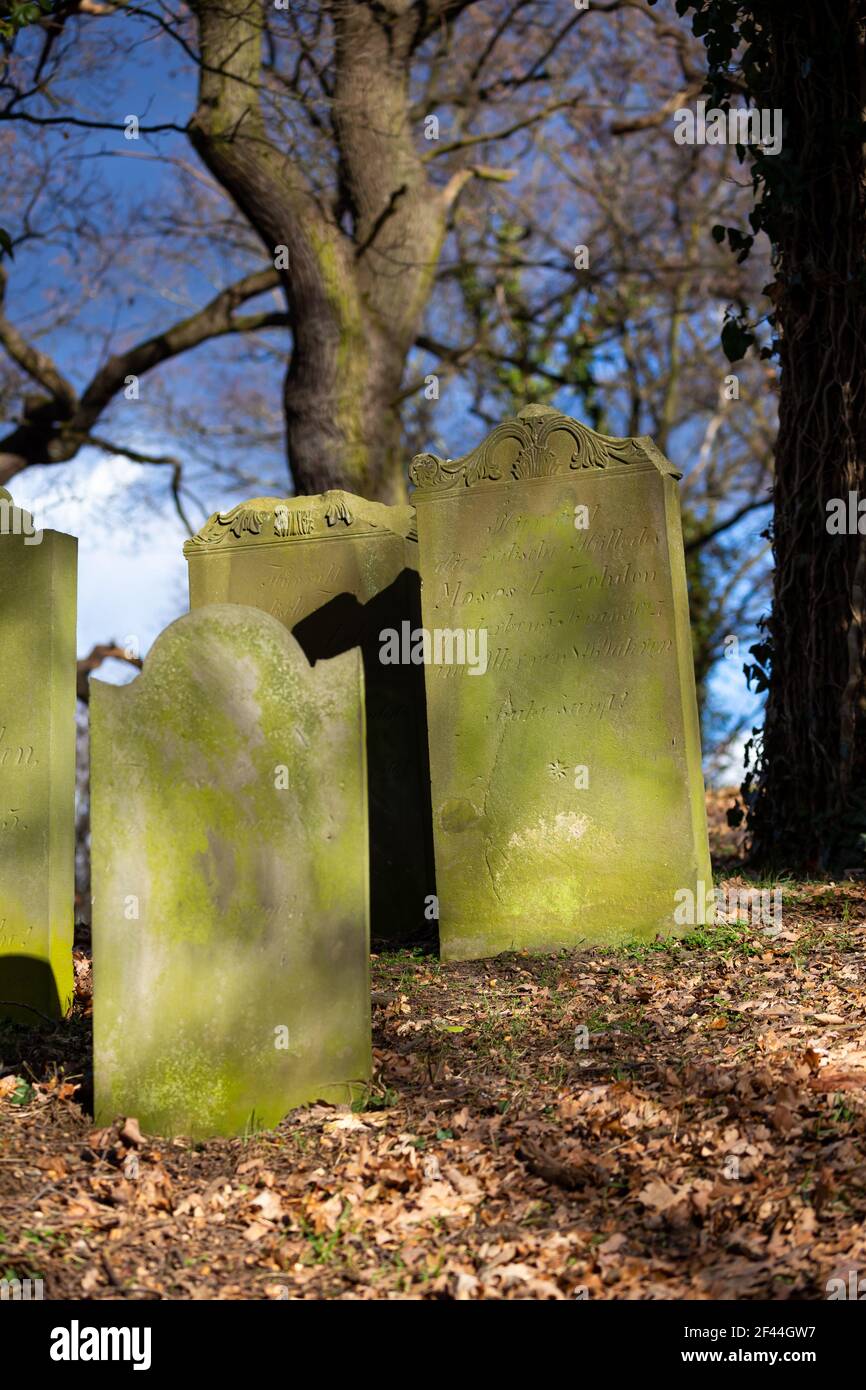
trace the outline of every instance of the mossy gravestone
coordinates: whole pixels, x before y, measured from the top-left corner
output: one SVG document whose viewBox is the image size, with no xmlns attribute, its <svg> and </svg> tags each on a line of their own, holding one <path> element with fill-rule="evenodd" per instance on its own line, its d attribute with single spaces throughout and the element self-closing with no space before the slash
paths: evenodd
<svg viewBox="0 0 866 1390">
<path fill-rule="evenodd" d="M 276 1124 L 292 1107 L 317 1100 L 351 1102 L 370 1073 L 369 938 L 362 674 L 356 651 L 311 668 L 295 640 L 275 618 L 247 606 L 219 605 L 197 610 L 174 623 L 157 639 L 138 678 L 122 688 L 91 681 L 92 832 L 95 1098 L 97 1122 L 132 1113 L 146 1131 L 166 1135 L 230 1135 Z"/>
<path fill-rule="evenodd" d="M 0 488 L 0 1002 L 0 1015 L 33 1025 L 38 1014 L 60 1017 L 70 1005 L 73 991 L 72 951 L 74 920 L 76 636 L 77 540 L 59 532 L 34 530 L 29 514 L 14 506 L 9 493 Z"/>
<path fill-rule="evenodd" d="M 418 523 L 425 628 L 486 632 L 487 656 L 484 673 L 458 664 L 426 666 L 441 950 L 446 959 L 478 958 L 521 947 L 536 950 L 655 937 L 679 930 L 684 894 L 711 883 L 676 472 L 648 439 L 609 439 L 550 409 L 530 406 L 518 419 L 497 427 L 477 450 L 456 462 L 420 455 L 410 468 Z"/>
<path fill-rule="evenodd" d="M 312 662 L 357 647 L 364 661 L 370 821 L 371 919 L 373 937 L 379 942 L 397 944 L 436 935 L 432 907 L 435 895 L 423 671 L 417 664 L 384 664 L 380 659 L 381 633 L 421 625 L 414 510 L 408 506 L 384 506 L 341 491 L 292 499 L 258 498 L 212 518 L 185 547 L 189 568 L 190 606 L 229 602 L 256 606 L 272 614 L 294 634 Z"/>
</svg>

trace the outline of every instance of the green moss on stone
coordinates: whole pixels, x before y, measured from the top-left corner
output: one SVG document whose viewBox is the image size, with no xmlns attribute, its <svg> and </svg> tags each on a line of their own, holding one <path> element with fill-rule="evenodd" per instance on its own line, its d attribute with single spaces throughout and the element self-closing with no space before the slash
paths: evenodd
<svg viewBox="0 0 866 1390">
<path fill-rule="evenodd" d="M 273 1125 L 292 1107 L 317 1098 L 350 1097 L 370 1072 L 366 801 L 360 661 L 355 651 L 311 669 L 295 641 L 274 617 L 239 605 L 201 607 L 169 628 L 156 643 L 138 680 L 120 689 L 94 682 L 91 705 L 92 737 L 96 1108 L 100 1121 L 133 1112 L 150 1132 L 197 1136 L 244 1133 L 254 1112 L 260 1124 Z M 277 767 L 289 768 L 288 790 L 275 786 Z M 275 1047 L 275 1029 L 288 1028 L 289 1047 Z"/>
</svg>

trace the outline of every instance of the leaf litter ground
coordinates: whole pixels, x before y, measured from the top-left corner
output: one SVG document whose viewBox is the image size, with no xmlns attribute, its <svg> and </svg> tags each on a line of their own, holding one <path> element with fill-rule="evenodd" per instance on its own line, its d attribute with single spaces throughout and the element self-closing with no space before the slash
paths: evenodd
<svg viewBox="0 0 866 1390">
<path fill-rule="evenodd" d="M 88 1112 L 90 1076 L 89 961 L 77 955 L 78 999 L 70 1022 L 29 1031 L 6 1025 L 0 1031 L 0 1277 L 42 1277 L 47 1298 L 98 1299 L 823 1299 L 828 1279 L 866 1270 L 866 886 L 854 881 L 785 885 L 781 926 L 731 919 L 696 931 L 682 943 L 536 956 L 513 953 L 486 962 L 450 964 L 408 953 L 373 958 L 375 1077 L 363 1110 L 316 1106 L 295 1113 L 270 1133 L 197 1145 L 142 1135 L 134 1116 L 98 1132 Z"/>
</svg>

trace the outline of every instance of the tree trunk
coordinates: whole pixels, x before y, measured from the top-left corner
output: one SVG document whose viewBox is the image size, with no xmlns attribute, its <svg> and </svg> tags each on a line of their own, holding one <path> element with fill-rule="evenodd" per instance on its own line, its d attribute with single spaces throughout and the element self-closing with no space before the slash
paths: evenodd
<svg viewBox="0 0 866 1390">
<path fill-rule="evenodd" d="M 280 271 L 294 339 L 284 390 L 289 467 L 298 493 L 344 487 L 375 500 L 394 501 L 405 496 L 406 480 L 399 449 L 398 397 L 407 355 L 419 331 L 445 232 L 447 211 L 458 189 L 431 186 L 416 148 L 408 97 L 409 57 L 419 37 L 418 16 L 403 4 L 371 4 L 334 0 L 329 6 L 335 33 L 333 123 L 339 155 L 332 207 L 295 160 L 275 143 L 260 106 L 263 0 L 196 0 L 202 54 L 198 104 L 190 135 L 198 153 L 256 230 Z"/>
<path fill-rule="evenodd" d="M 799 872 L 862 864 L 866 813 L 866 694 L 863 633 L 866 535 L 829 533 L 827 504 L 855 492 L 866 499 L 866 193 L 861 119 L 865 93 L 862 6 L 842 0 L 773 6 L 769 100 L 784 113 L 784 208 L 776 240 L 776 321 L 780 339 L 781 387 L 774 498 L 773 546 L 775 559 L 773 605 L 766 648 L 757 648 L 758 664 L 769 664 L 769 691 L 759 768 L 746 782 L 754 860 L 766 867 Z"/>
</svg>

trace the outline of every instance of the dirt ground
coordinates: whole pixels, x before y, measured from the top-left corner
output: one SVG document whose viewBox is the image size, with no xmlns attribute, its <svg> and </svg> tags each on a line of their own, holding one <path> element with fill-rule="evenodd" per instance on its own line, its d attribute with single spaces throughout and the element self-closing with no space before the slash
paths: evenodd
<svg viewBox="0 0 866 1390">
<path fill-rule="evenodd" d="M 142 1136 L 133 1117 L 96 1132 L 90 1114 L 89 963 L 78 953 L 79 995 L 71 1021 L 30 1031 L 5 1025 L 0 1030 L 0 1278 L 42 1278 L 49 1299 L 424 1299 L 824 1299 L 828 1279 L 866 1268 L 866 1029 L 864 979 L 866 888 L 861 880 L 783 885 L 782 921 L 753 921 L 741 910 L 677 943 L 542 956 L 515 953 L 480 963 L 443 965 L 429 955 L 381 955 L 373 959 L 375 1077 L 363 1110 L 312 1107 L 289 1116 L 277 1130 L 240 1140 L 191 1144 Z M 730 873 L 739 848 L 716 815 L 715 846 Z"/>
</svg>

